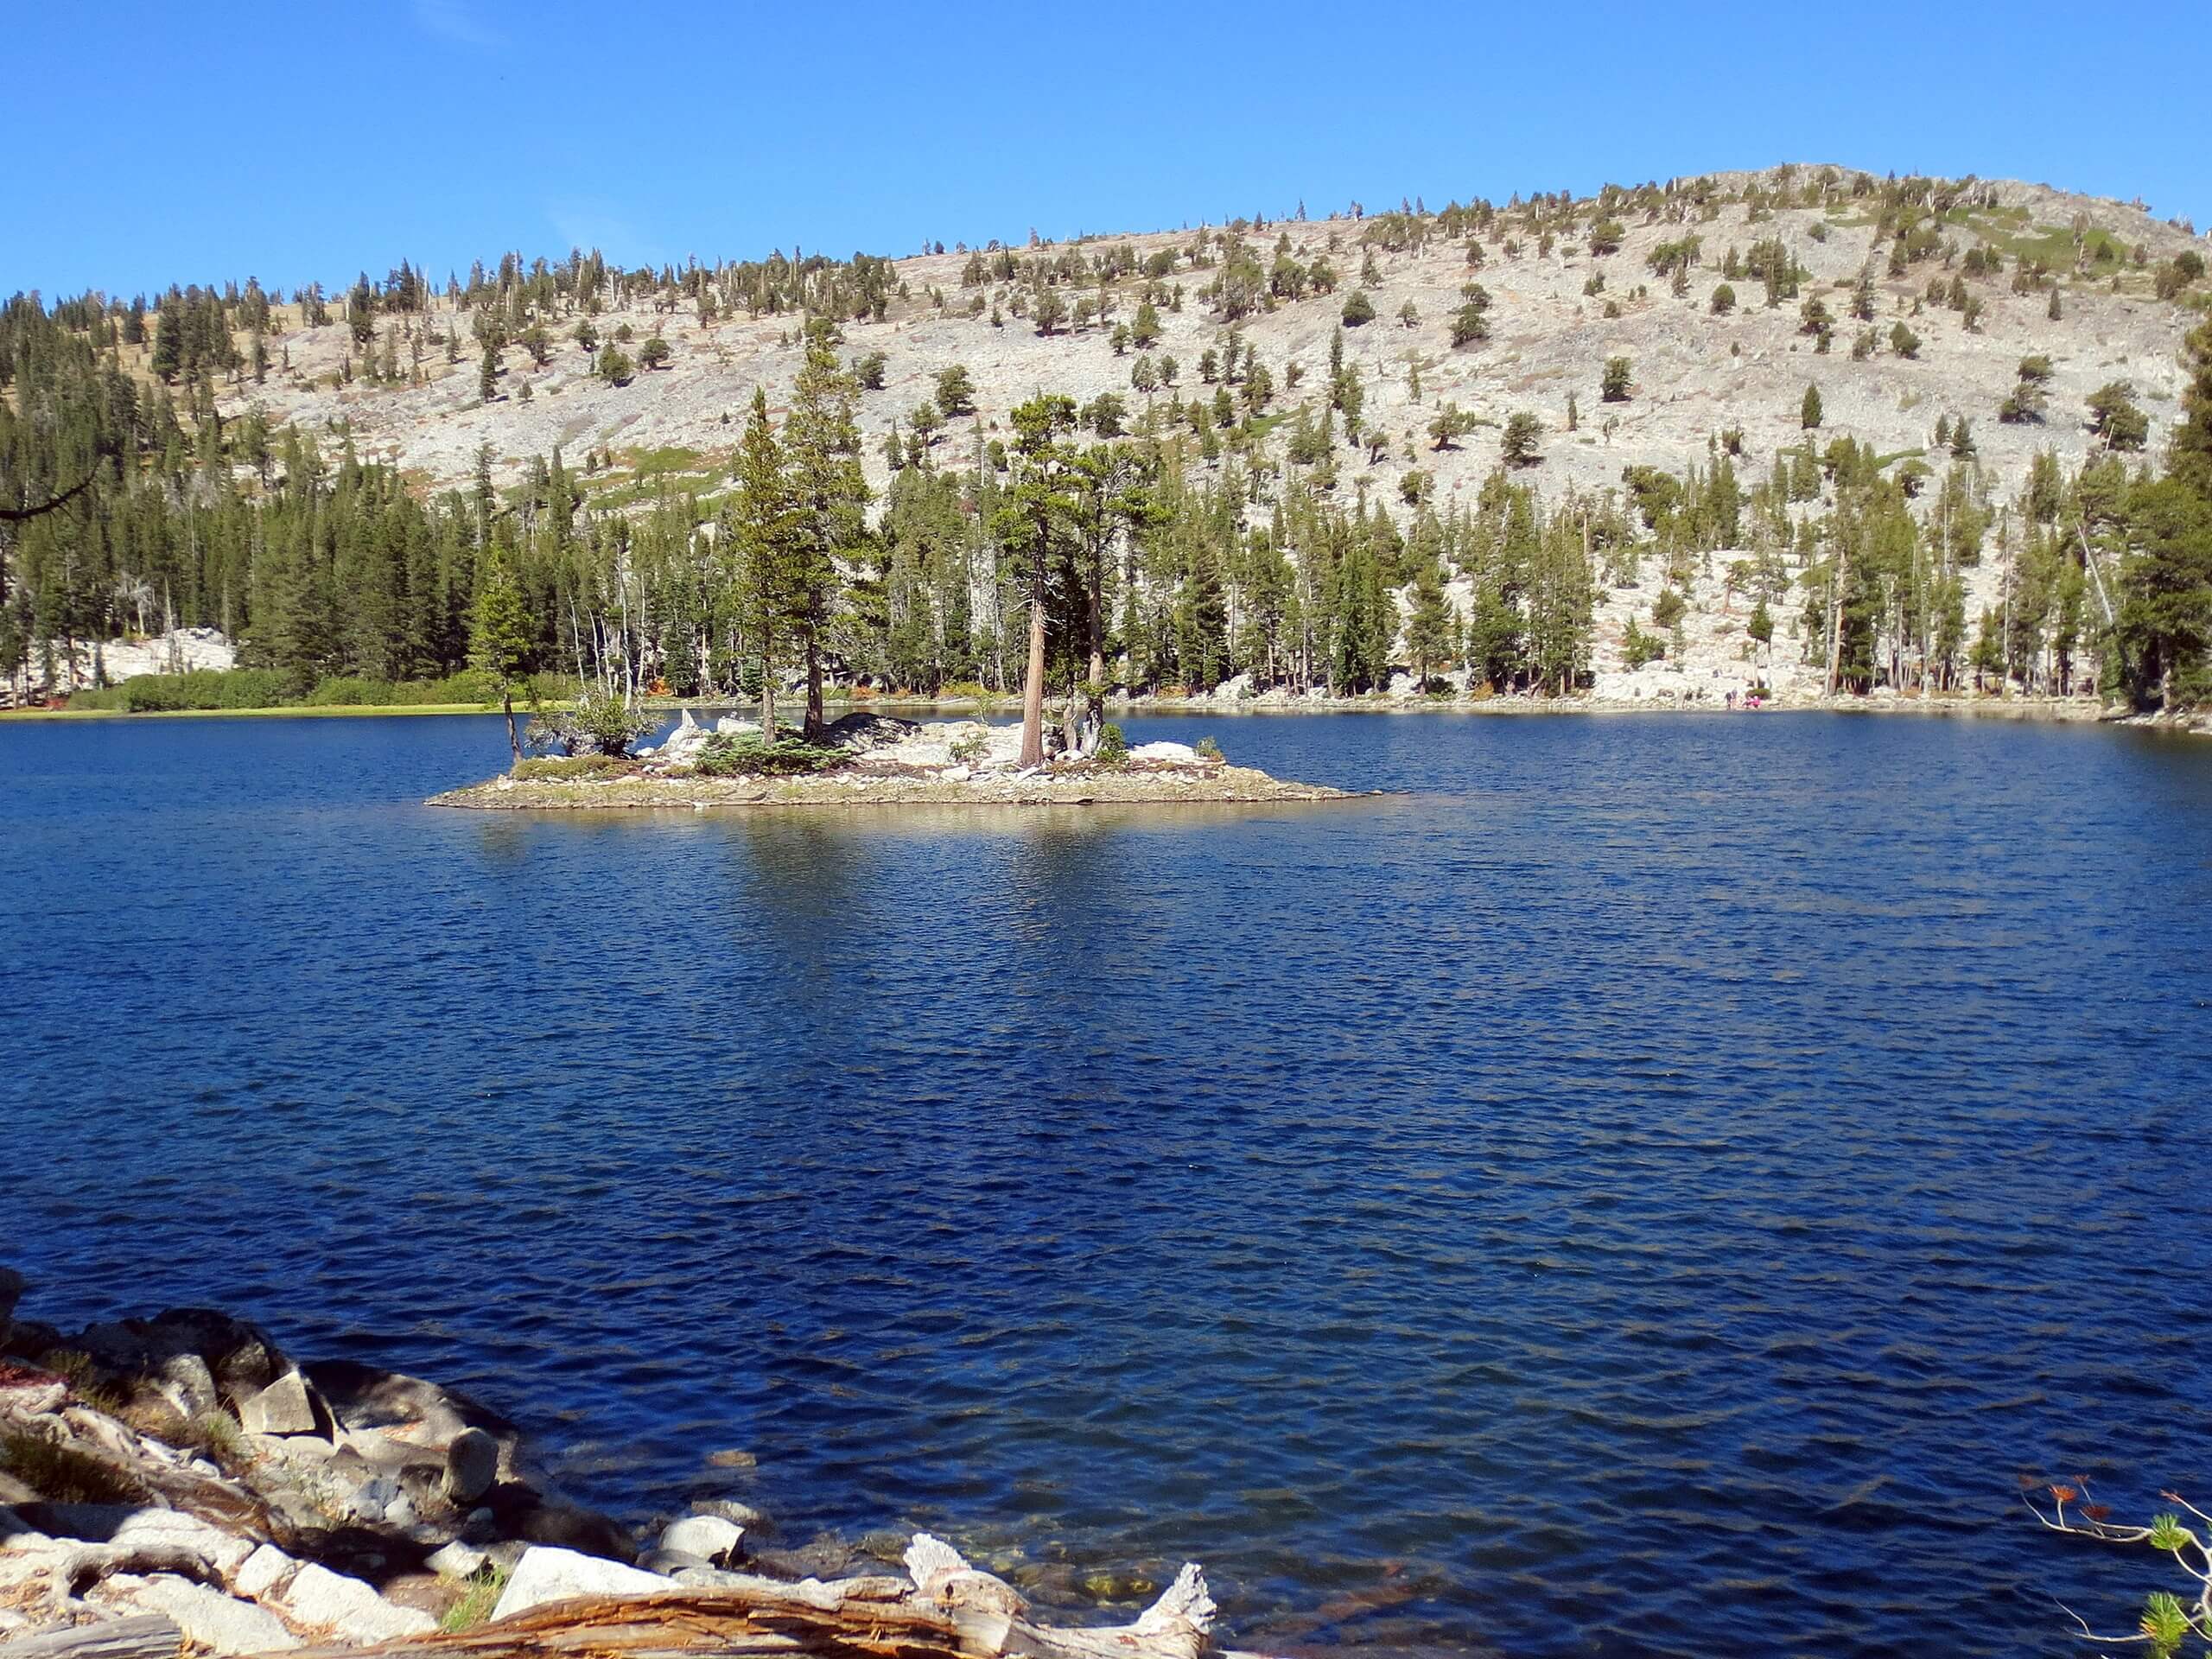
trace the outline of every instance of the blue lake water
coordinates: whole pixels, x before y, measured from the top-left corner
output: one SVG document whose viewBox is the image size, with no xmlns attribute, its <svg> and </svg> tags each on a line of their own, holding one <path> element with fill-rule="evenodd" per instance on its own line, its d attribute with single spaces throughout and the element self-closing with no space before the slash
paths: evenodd
<svg viewBox="0 0 2212 1659">
<path fill-rule="evenodd" d="M 54 1320 L 202 1302 L 258 1317 L 296 1353 L 364 1357 L 468 1388 L 524 1419 L 576 1495 L 638 1518 L 728 1493 L 779 1515 L 786 1536 L 925 1523 L 998 1563 L 1155 1574 L 1203 1559 L 1236 1641 L 1535 1654 L 2046 1653 L 2075 1650 L 2055 1597 L 2125 1629 L 2159 1564 L 2045 1536 L 2020 1504 L 2023 1479 L 2085 1474 L 2124 1513 L 2178 1485 L 2212 1508 L 2212 746 L 2101 729 L 1815 715 L 1500 720 L 1446 715 L 1132 721 L 1132 738 L 1217 733 L 1232 756 L 1297 778 L 1408 792 L 1343 806 L 1212 812 L 527 817 L 429 810 L 419 799 L 501 763 L 496 720 L 91 722 L 0 727 L 0 1254 L 48 1286 L 22 1311 Z"/>
</svg>

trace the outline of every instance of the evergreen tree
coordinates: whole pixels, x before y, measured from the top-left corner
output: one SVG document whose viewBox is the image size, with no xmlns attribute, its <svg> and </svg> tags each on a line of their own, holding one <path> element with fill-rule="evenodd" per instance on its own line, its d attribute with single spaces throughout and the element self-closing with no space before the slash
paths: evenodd
<svg viewBox="0 0 2212 1659">
<path fill-rule="evenodd" d="M 512 753 L 518 761 L 522 753 L 514 719 L 513 696 L 515 685 L 524 674 L 531 649 L 532 634 L 521 593 L 503 548 L 495 543 L 486 547 L 478 565 L 476 597 L 470 616 L 469 656 L 472 666 L 497 679 Z"/>
<path fill-rule="evenodd" d="M 783 450 L 772 425 L 765 391 L 756 385 L 748 418 L 731 471 L 736 488 L 732 527 L 737 557 L 737 618 L 754 645 L 760 664 L 761 723 L 764 738 L 772 744 L 777 738 L 776 690 L 794 620 L 804 612 L 804 597 L 798 581 L 795 514 Z"/>
<path fill-rule="evenodd" d="M 1535 415 L 1528 411 L 1518 411 L 1509 417 L 1503 435 L 1501 452 L 1504 464 L 1514 468 L 1535 465 L 1541 461 L 1542 423 Z"/>
<path fill-rule="evenodd" d="M 824 736 L 823 666 L 841 590 L 840 562 L 856 560 L 866 542 L 868 492 L 862 472 L 856 413 L 859 385 L 837 361 L 827 320 L 817 319 L 807 326 L 805 359 L 796 382 L 784 434 L 794 512 L 792 583 L 798 602 L 791 617 L 806 668 L 807 704 L 804 733 L 810 742 Z"/>
<path fill-rule="evenodd" d="M 1028 643 L 1023 684 L 1023 718 L 1019 763 L 1026 768 L 1043 763 L 1043 707 L 1047 665 L 1047 575 L 1077 510 L 1070 488 L 1071 458 L 1065 439 L 1077 422 L 1074 401 L 1058 394 L 1040 394 L 1014 407 L 1009 417 L 1016 433 L 1012 458 L 1014 475 L 993 526 L 1001 541 L 1026 566 L 1028 614 Z"/>
<path fill-rule="evenodd" d="M 1433 668 L 1449 665 L 1456 628 L 1440 573 L 1433 563 L 1424 564 L 1416 576 L 1406 632 L 1408 651 L 1416 667 L 1419 690 L 1427 690 Z"/>
</svg>

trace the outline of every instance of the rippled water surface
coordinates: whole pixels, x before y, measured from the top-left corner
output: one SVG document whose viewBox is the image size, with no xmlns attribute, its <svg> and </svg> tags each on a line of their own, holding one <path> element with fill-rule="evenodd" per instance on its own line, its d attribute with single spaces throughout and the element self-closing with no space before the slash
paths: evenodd
<svg viewBox="0 0 2212 1659">
<path fill-rule="evenodd" d="M 2071 1648 L 2055 1596 L 2124 1629 L 2157 1567 L 2039 1535 L 2018 1501 L 2024 1476 L 2086 1473 L 2130 1510 L 2177 1483 L 2212 1497 L 2212 747 L 2101 730 L 1822 716 L 1503 720 L 1435 715 L 1132 721 L 1141 737 L 1219 733 L 1233 756 L 1296 777 L 1408 792 L 1325 810 L 520 817 L 428 810 L 419 798 L 493 769 L 504 737 L 477 719 L 102 722 L 0 728 L 1 1249 L 48 1287 L 24 1311 L 57 1319 L 200 1300 L 257 1315 L 297 1351 L 364 1356 L 468 1387 L 525 1419 L 579 1495 L 639 1517 L 720 1491 L 763 1503 L 794 1533 L 925 1522 L 1069 1594 L 1068 1574 L 1205 1561 L 1239 1640 L 1280 1646 L 1353 1642 L 1507 1653 L 2055 1653 Z"/>
</svg>

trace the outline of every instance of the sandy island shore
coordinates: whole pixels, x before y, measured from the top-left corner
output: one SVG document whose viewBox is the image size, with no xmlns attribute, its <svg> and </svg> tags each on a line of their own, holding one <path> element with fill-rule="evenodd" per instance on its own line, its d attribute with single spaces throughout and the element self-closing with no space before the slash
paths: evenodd
<svg viewBox="0 0 2212 1659">
<path fill-rule="evenodd" d="M 627 810 L 912 804 L 1026 807 L 1108 804 L 1195 804 L 1307 802 L 1355 798 L 1352 791 L 1277 779 L 1252 768 L 1220 764 L 1200 771 L 1075 769 L 977 777 L 956 782 L 939 776 L 861 771 L 784 778 L 715 778 L 636 773 L 601 779 L 523 779 L 503 777 L 431 798 L 427 804 L 480 810 Z"/>
</svg>

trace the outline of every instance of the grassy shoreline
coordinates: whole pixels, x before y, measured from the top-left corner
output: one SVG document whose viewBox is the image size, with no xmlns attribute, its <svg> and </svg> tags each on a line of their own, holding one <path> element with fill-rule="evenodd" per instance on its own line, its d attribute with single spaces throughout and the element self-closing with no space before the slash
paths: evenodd
<svg viewBox="0 0 2212 1659">
<path fill-rule="evenodd" d="M 247 709 L 134 710 L 22 709 L 0 710 L 0 721 L 134 721 L 183 719 L 322 718 L 359 716 L 499 715 L 499 705 L 448 704 L 352 705 L 295 705 Z"/>
</svg>

